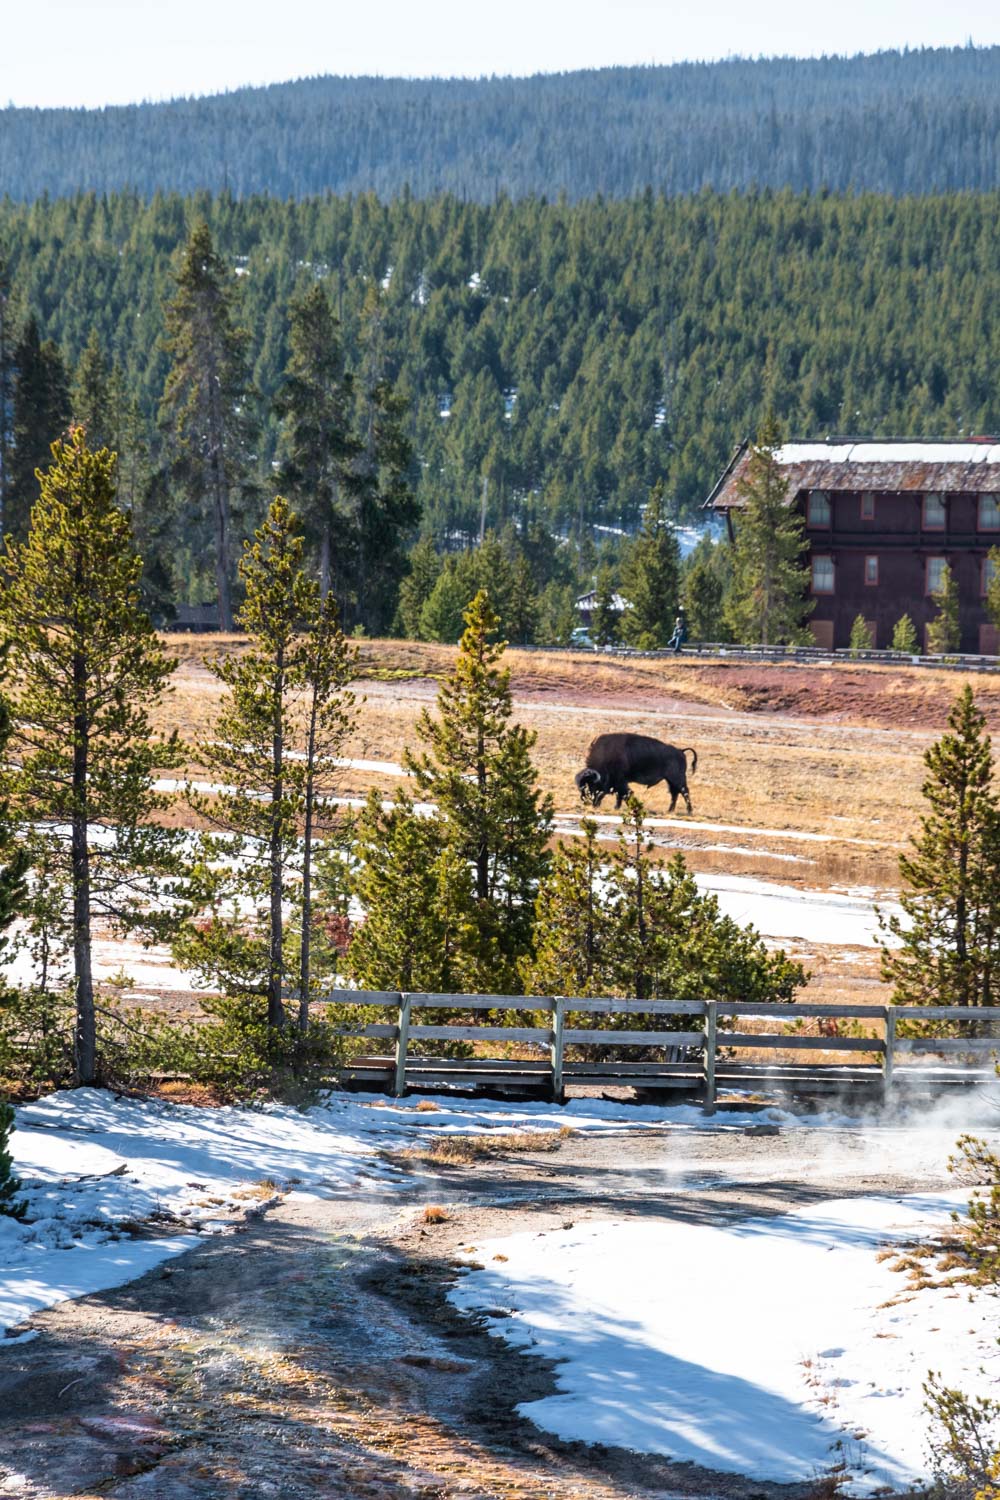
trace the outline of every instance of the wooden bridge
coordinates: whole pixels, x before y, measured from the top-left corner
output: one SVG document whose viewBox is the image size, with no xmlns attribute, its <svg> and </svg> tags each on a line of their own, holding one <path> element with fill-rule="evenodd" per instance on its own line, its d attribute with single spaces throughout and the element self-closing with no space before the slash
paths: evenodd
<svg viewBox="0 0 1000 1500">
<path fill-rule="evenodd" d="M 993 1054 L 1000 1053 L 1000 1014 L 975 1008 L 613 999 L 337 990 L 315 1003 L 335 1007 L 370 1007 L 387 1012 L 385 1021 L 335 1027 L 339 1035 L 383 1043 L 381 1055 L 357 1055 L 340 1071 L 343 1084 L 394 1093 L 453 1089 L 536 1095 L 562 1102 L 569 1089 L 628 1087 L 647 1093 L 678 1091 L 698 1098 L 710 1112 L 723 1091 L 750 1091 L 768 1095 L 834 1096 L 883 1103 L 995 1082 Z M 441 1022 L 442 1011 L 467 1018 L 470 1012 L 517 1013 L 517 1024 Z M 947 1022 L 947 1036 L 923 1037 L 898 1035 L 900 1021 Z M 426 1042 L 471 1042 L 475 1055 L 451 1058 L 427 1055 Z M 840 1035 L 841 1026 L 870 1029 L 875 1022 L 875 1035 Z M 805 1034 L 801 1023 L 818 1019 L 825 1034 Z M 664 1029 L 667 1020 L 685 1029 Z M 795 1052 L 813 1055 L 796 1062 Z"/>
</svg>

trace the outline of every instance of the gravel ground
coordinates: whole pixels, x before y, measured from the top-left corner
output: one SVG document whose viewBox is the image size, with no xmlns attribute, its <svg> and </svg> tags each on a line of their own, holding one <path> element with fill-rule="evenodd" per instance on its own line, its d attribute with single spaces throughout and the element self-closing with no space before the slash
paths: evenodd
<svg viewBox="0 0 1000 1500">
<path fill-rule="evenodd" d="M 553 1390 L 552 1370 L 545 1362 L 508 1349 L 449 1306 L 444 1294 L 456 1274 L 455 1250 L 489 1236 L 603 1218 L 649 1217 L 718 1223 L 857 1193 L 918 1191 L 944 1186 L 943 1162 L 893 1170 L 888 1138 L 859 1131 L 821 1132 L 788 1129 L 777 1135 L 646 1130 L 602 1139 L 570 1138 L 554 1153 L 520 1154 L 471 1167 L 431 1168 L 417 1162 L 401 1198 L 376 1191 L 318 1200 L 289 1195 L 266 1217 L 228 1238 L 214 1238 L 126 1287 L 53 1308 L 33 1321 L 41 1337 L 0 1353 L 0 1494 L 27 1500 L 97 1496 L 120 1500 L 312 1500 L 480 1497 L 499 1500 L 697 1496 L 733 1500 L 799 1500 L 809 1489 L 750 1481 L 627 1451 L 560 1442 L 517 1415 L 515 1406 Z M 442 1204 L 448 1217 L 433 1226 L 422 1220 L 427 1204 Z"/>
</svg>

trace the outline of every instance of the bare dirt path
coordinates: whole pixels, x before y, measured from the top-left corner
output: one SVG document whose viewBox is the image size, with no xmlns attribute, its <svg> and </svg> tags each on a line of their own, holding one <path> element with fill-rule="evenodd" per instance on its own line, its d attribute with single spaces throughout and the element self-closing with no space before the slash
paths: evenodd
<svg viewBox="0 0 1000 1500">
<path fill-rule="evenodd" d="M 56 1307 L 34 1320 L 36 1341 L 0 1351 L 0 1494 L 24 1500 L 104 1496 L 116 1500 L 312 1500 L 480 1497 L 484 1500 L 650 1500 L 682 1495 L 734 1500 L 796 1500 L 809 1492 L 802 1486 L 775 1486 L 620 1450 L 559 1442 L 517 1415 L 515 1406 L 553 1390 L 551 1367 L 508 1349 L 447 1304 L 456 1248 L 505 1232 L 554 1229 L 573 1221 L 636 1216 L 709 1221 L 780 1212 L 830 1196 L 940 1186 L 941 1164 L 901 1175 L 890 1172 L 864 1133 L 787 1131 L 776 1137 L 666 1131 L 567 1141 L 562 1150 L 413 1175 L 401 1198 L 380 1191 L 324 1200 L 288 1197 L 267 1217 L 229 1238 L 214 1238 L 127 1287 Z M 430 1201 L 446 1207 L 444 1223 L 425 1225 L 421 1210 Z"/>
</svg>

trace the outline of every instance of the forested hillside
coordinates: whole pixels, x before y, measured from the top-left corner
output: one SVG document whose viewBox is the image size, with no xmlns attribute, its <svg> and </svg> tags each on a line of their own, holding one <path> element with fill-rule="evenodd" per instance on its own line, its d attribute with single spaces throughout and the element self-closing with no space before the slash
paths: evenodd
<svg viewBox="0 0 1000 1500">
<path fill-rule="evenodd" d="M 196 218 L 206 217 L 236 292 L 236 314 L 247 330 L 263 473 L 276 452 L 277 422 L 270 404 L 288 359 L 288 299 L 316 281 L 327 287 L 340 318 L 347 363 L 357 364 L 364 300 L 378 292 L 379 357 L 406 404 L 424 532 L 438 538 L 477 534 L 484 479 L 490 525 L 530 514 L 557 531 L 592 523 L 633 526 L 653 482 L 663 478 L 684 511 L 699 505 L 732 450 L 771 401 L 787 431 L 811 437 L 838 431 L 907 435 L 1000 430 L 1000 249 L 997 194 L 921 199 L 784 194 L 548 204 L 533 200 L 479 207 L 449 198 L 278 200 L 120 196 L 0 206 L 0 239 L 10 272 L 12 326 L 33 313 L 73 367 L 93 330 L 137 399 L 151 448 L 169 361 L 162 340 L 173 258 Z"/>
<path fill-rule="evenodd" d="M 668 194 L 762 186 L 903 193 L 996 188 L 1000 183 L 1000 48 L 967 47 L 847 58 L 744 60 L 588 71 L 519 79 L 427 80 L 322 77 L 206 98 L 87 111 L 10 109 L 0 112 L 0 191 L 19 199 L 130 187 L 140 192 L 209 190 L 299 196 L 327 191 L 432 194 L 444 191 L 484 203 L 498 195 L 630 196 L 649 187 Z"/>
</svg>

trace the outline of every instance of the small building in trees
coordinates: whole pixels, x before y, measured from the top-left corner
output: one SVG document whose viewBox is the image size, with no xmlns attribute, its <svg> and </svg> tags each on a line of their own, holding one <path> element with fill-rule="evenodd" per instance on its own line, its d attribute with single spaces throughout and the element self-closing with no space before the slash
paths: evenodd
<svg viewBox="0 0 1000 1500">
<path fill-rule="evenodd" d="M 936 598 L 945 568 L 950 569 L 958 589 L 961 652 L 998 654 L 998 630 L 986 611 L 986 590 L 994 571 L 989 552 L 1000 545 L 1000 440 L 992 438 L 918 440 L 833 438 L 819 441 L 789 441 L 776 451 L 777 462 L 787 474 L 787 503 L 803 515 L 809 547 L 805 557 L 809 592 L 815 603 L 809 622 L 817 644 L 831 650 L 849 646 L 853 621 L 860 615 L 868 622 L 876 649 L 889 649 L 896 623 L 906 613 L 915 624 L 922 645 L 937 611 Z M 749 460 L 750 444 L 742 443 L 704 505 L 725 517 L 731 537 L 743 502 L 738 486 Z"/>
<path fill-rule="evenodd" d="M 576 599 L 576 609 L 580 617 L 582 627 L 589 628 L 594 622 L 594 617 L 598 606 L 599 590 L 595 588 Z M 613 613 L 620 616 L 633 607 L 631 602 L 618 592 L 612 592 L 610 599 L 610 606 Z"/>
</svg>

